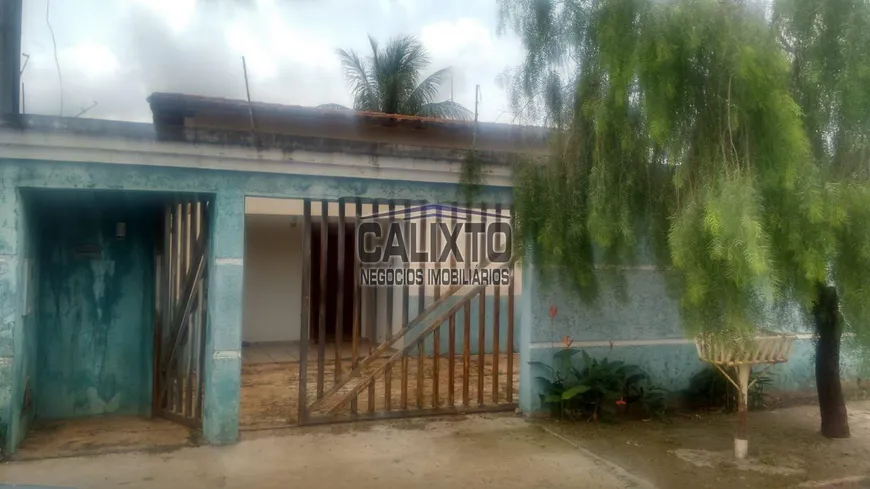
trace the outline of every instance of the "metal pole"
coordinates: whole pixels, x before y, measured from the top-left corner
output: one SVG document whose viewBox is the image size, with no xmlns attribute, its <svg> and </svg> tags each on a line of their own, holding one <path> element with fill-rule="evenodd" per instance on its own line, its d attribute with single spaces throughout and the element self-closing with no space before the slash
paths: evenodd
<svg viewBox="0 0 870 489">
<path fill-rule="evenodd" d="M 243 68 L 245 84 L 249 113 L 250 123 L 252 133 L 256 133 L 256 128 L 252 105 L 247 72 L 245 56 L 242 56 Z"/>
</svg>

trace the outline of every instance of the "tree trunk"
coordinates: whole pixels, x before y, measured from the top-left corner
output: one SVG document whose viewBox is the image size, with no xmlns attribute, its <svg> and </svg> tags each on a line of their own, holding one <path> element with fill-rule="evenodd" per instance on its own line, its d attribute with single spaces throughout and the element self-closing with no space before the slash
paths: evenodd
<svg viewBox="0 0 870 489">
<path fill-rule="evenodd" d="M 850 438 L 850 431 L 840 377 L 840 347 L 842 331 L 842 322 L 839 310 L 838 296 L 835 287 L 820 284 L 818 288 L 818 294 L 813 310 L 816 330 L 818 337 L 816 356 L 816 380 L 821 420 L 821 432 L 823 436 L 830 438 Z"/>
</svg>

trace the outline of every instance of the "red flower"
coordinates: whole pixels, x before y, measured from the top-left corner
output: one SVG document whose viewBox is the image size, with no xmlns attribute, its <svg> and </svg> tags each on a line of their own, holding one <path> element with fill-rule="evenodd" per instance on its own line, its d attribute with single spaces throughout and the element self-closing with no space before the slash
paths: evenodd
<svg viewBox="0 0 870 489">
<path fill-rule="evenodd" d="M 549 317 L 552 319 L 556 316 L 557 312 L 557 308 L 555 305 L 551 305 L 549 311 Z"/>
<path fill-rule="evenodd" d="M 614 402 L 618 405 L 625 405 L 626 403 L 627 402 L 623 399 L 620 399 Z"/>
</svg>

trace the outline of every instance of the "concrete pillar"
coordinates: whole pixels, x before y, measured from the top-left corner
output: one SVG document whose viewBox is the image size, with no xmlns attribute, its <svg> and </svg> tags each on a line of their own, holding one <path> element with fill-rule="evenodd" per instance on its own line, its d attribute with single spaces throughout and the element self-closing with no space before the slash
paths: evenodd
<svg viewBox="0 0 870 489">
<path fill-rule="evenodd" d="M 217 444 L 233 443 L 238 440 L 240 383 L 241 377 L 241 346 L 243 309 L 243 273 L 245 198 L 243 194 L 234 192 L 220 192 L 215 197 L 211 217 L 211 252 L 209 266 L 207 303 L 208 317 L 208 330 L 206 346 L 205 393 L 203 417 L 203 435 L 207 442 Z"/>
<path fill-rule="evenodd" d="M 538 280 L 535 268 L 532 262 L 531 245 L 528 245 L 522 261 L 522 294 L 519 313 L 520 319 L 519 323 L 520 327 L 518 348 L 519 352 L 519 408 L 524 415 L 530 415 L 540 408 L 538 400 L 534 398 L 533 380 L 530 363 L 531 359 L 532 332 L 534 323 L 533 310 L 533 305 L 536 298 L 536 284 Z"/>
<path fill-rule="evenodd" d="M 15 340 L 20 313 L 19 308 L 19 271 L 20 259 L 19 252 L 21 199 L 14 183 L 13 167 L 0 165 L 0 438 L 1 448 L 8 453 L 14 451 L 17 440 L 18 418 L 20 414 L 20 406 L 15 406 L 14 400 L 17 386 Z"/>
</svg>

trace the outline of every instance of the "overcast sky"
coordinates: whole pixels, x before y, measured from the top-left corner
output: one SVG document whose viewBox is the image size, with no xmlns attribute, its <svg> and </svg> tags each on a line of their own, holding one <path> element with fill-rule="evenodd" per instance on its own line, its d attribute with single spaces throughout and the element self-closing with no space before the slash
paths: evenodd
<svg viewBox="0 0 870 489">
<path fill-rule="evenodd" d="M 520 64 L 522 49 L 517 38 L 496 36 L 497 13 L 496 0 L 51 0 L 50 21 L 55 34 L 63 91 L 63 115 L 72 116 L 97 102 L 83 117 L 146 121 L 152 118 L 145 99 L 151 92 L 162 91 L 245 99 L 241 55 L 246 56 L 253 101 L 309 105 L 328 103 L 352 104 L 335 50 L 346 47 L 368 53 L 367 33 L 385 43 L 391 36 L 411 34 L 423 41 L 433 61 L 427 73 L 448 65 L 454 68 L 454 99 L 473 110 L 475 84 L 482 85 L 481 120 L 511 122 L 506 93 L 495 81 L 503 70 Z M 46 0 L 24 0 L 22 52 L 31 56 L 22 77 L 27 113 L 58 115 L 61 106 L 60 89 L 51 34 L 46 21 Z M 450 98 L 449 86 L 442 96 Z"/>
</svg>

